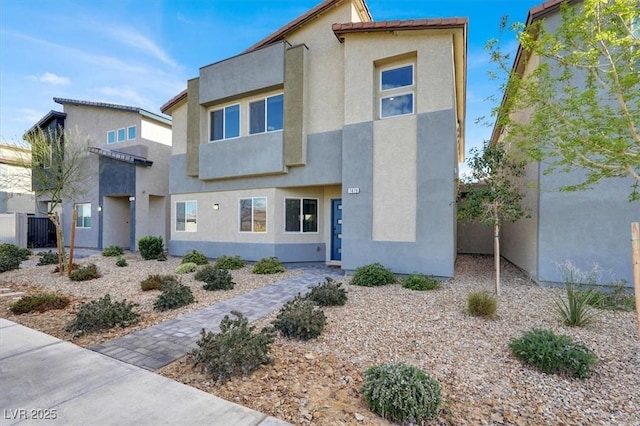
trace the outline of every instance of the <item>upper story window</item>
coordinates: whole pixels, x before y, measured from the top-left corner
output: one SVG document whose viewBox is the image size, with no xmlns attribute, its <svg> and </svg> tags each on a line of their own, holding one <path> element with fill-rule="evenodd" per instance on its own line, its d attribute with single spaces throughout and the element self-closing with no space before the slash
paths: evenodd
<svg viewBox="0 0 640 426">
<path fill-rule="evenodd" d="M 107 132 L 107 143 L 110 144 L 114 144 L 116 141 L 116 131 L 114 130 L 112 130 Z"/>
<path fill-rule="evenodd" d="M 380 71 L 380 118 L 387 118 L 402 115 L 413 114 L 414 110 L 414 90 L 415 86 L 414 73 L 414 65 L 410 64 L 396 67 L 384 69 Z"/>
<path fill-rule="evenodd" d="M 125 129 L 123 128 L 117 130 L 117 141 L 120 142 L 124 142 L 125 140 Z"/>
<path fill-rule="evenodd" d="M 136 126 L 129 126 L 127 129 L 127 139 L 130 140 L 136 139 Z"/>
<path fill-rule="evenodd" d="M 240 136 L 240 104 L 234 104 L 221 109 L 210 111 L 210 141 L 235 138 Z"/>
<path fill-rule="evenodd" d="M 296 198 L 285 198 L 285 232 L 301 232 L 306 233 L 311 232 L 313 233 L 318 232 L 318 199 Z"/>
<path fill-rule="evenodd" d="M 254 134 L 282 130 L 283 128 L 283 93 L 278 95 L 272 96 L 249 103 L 249 134 Z"/>
</svg>

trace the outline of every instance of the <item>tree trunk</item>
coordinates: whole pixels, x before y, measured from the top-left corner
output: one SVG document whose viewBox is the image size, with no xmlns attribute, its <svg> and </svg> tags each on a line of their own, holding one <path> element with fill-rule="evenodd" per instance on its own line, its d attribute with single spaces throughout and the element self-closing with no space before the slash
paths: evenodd
<svg viewBox="0 0 640 426">
<path fill-rule="evenodd" d="M 65 268 L 65 263 L 64 242 L 62 228 L 60 221 L 60 218 L 57 212 L 53 212 L 55 213 L 49 215 L 50 219 L 53 223 L 56 231 L 56 239 L 58 255 L 58 263 L 59 273 L 63 276 Z"/>
<path fill-rule="evenodd" d="M 494 225 L 494 252 L 495 274 L 495 290 L 496 296 L 500 297 L 500 226 L 497 221 Z"/>
<path fill-rule="evenodd" d="M 639 337 L 640 339 L 640 223 L 635 221 L 632 225 L 632 260 L 633 266 L 634 288 L 636 311 L 638 325 Z"/>
<path fill-rule="evenodd" d="M 70 246 L 70 250 L 68 266 L 67 274 L 70 278 L 71 273 L 73 269 L 73 256 L 75 236 L 75 232 L 76 226 L 75 226 L 77 218 L 77 211 L 78 210 L 74 209 L 72 215 L 72 224 L 71 231 Z"/>
</svg>

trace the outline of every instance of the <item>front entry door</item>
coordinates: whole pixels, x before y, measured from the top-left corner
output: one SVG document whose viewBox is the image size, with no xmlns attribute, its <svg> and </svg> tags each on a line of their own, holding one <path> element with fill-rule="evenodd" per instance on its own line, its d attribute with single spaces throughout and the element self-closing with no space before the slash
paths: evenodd
<svg viewBox="0 0 640 426">
<path fill-rule="evenodd" d="M 331 260 L 340 261 L 342 252 L 342 199 L 332 199 L 332 217 L 331 250 Z"/>
</svg>

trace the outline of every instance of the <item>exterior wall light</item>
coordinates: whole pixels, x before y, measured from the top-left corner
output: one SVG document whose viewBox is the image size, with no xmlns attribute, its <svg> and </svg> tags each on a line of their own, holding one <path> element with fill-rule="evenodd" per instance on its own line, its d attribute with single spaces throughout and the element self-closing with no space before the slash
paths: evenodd
<svg viewBox="0 0 640 426">
<path fill-rule="evenodd" d="M 215 210 L 219 210 L 220 207 L 218 203 L 214 203 L 216 204 L 213 204 L 213 209 Z"/>
</svg>

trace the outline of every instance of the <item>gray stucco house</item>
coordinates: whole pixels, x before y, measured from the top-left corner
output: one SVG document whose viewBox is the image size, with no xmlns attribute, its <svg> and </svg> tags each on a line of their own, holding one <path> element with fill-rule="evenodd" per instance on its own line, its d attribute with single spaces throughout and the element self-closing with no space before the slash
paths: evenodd
<svg viewBox="0 0 640 426">
<path fill-rule="evenodd" d="M 502 236 L 502 253 L 504 257 L 522 269 L 539 283 L 563 283 L 567 261 L 584 273 L 597 269 L 600 283 L 605 284 L 625 279 L 629 287 L 633 284 L 631 253 L 631 223 L 640 221 L 640 204 L 627 202 L 632 179 L 616 178 L 604 179 L 590 190 L 571 192 L 560 192 L 559 188 L 566 185 L 578 183 L 582 177 L 580 171 L 565 173 L 559 171 L 544 173 L 549 164 L 545 161 L 541 163 L 530 163 L 526 169 L 525 204 L 531 212 L 532 218 L 504 224 Z M 526 22 L 527 26 L 540 20 L 547 31 L 553 31 L 561 22 L 560 5 L 563 1 L 553 0 L 531 9 Z M 514 71 L 525 77 L 538 64 L 546 59 L 527 54 L 520 46 L 513 67 Z M 492 143 L 503 140 L 508 130 L 496 125 L 492 137 Z M 515 120 L 527 120 L 527 114 L 519 113 Z M 550 67 L 556 67 L 556 63 L 550 62 Z"/>
<path fill-rule="evenodd" d="M 275 255 L 285 262 L 325 262 L 349 270 L 378 261 L 398 273 L 420 272 L 445 277 L 453 277 L 456 254 L 456 183 L 458 162 L 464 159 L 467 23 L 465 18 L 374 21 L 364 0 L 326 0 L 236 56 L 200 68 L 198 75 L 187 82 L 187 89 L 166 103 L 160 110 L 173 117 L 173 136 L 170 175 L 171 213 L 169 253 L 177 256 L 195 248 L 208 256 L 239 255 L 249 261 Z"/>
<path fill-rule="evenodd" d="M 135 250 L 139 239 L 148 235 L 161 236 L 165 242 L 167 237 L 169 159 L 171 154 L 171 120 L 136 107 L 97 102 L 58 98 L 53 100 L 63 106 L 63 112 L 52 111 L 31 128 L 62 130 L 66 133 L 64 143 L 88 142 L 90 175 L 84 193 L 77 199 L 63 199 L 61 213 L 66 246 L 69 242 L 71 227 L 75 227 L 75 246 L 101 249 L 113 245 Z M 37 200 L 37 214 L 44 215 L 48 211 L 47 204 L 51 199 L 41 195 Z M 71 223 L 73 208 L 79 213 L 76 223 Z M 66 138 L 71 134 L 75 138 Z"/>
</svg>

